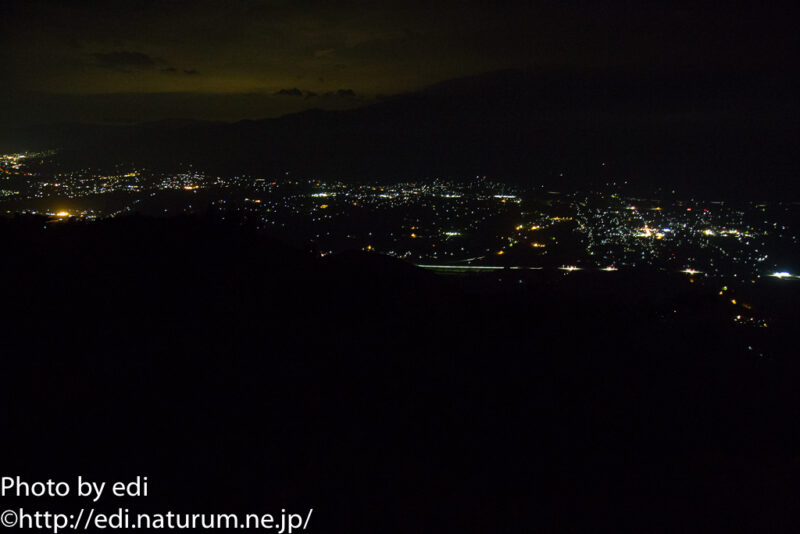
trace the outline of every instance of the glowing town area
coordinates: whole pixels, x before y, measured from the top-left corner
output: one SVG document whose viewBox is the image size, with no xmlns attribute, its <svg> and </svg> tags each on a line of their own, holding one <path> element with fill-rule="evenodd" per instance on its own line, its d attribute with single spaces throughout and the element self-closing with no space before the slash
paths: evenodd
<svg viewBox="0 0 800 534">
<path fill-rule="evenodd" d="M 253 225 L 300 247 L 313 247 L 321 256 L 354 249 L 381 253 L 440 270 L 557 269 L 566 273 L 584 270 L 607 272 L 639 268 L 654 268 L 699 277 L 714 276 L 730 284 L 752 283 L 765 276 L 787 281 L 799 279 L 793 262 L 798 246 L 797 219 L 800 203 L 703 201 L 668 195 L 663 198 L 626 198 L 610 183 L 601 191 L 549 191 L 538 185 L 523 189 L 478 177 L 459 180 L 428 179 L 398 183 L 357 184 L 290 177 L 211 177 L 199 170 L 170 174 L 122 166 L 106 174 L 88 169 L 47 173 L 54 153 L 3 155 L 0 183 L 0 207 L 5 215 L 22 214 L 45 216 L 54 221 L 108 218 L 134 213 L 165 216 L 212 211 Z"/>
<path fill-rule="evenodd" d="M 799 203 L 684 199 L 672 191 L 657 198 L 634 198 L 623 195 L 615 182 L 593 191 L 553 191 L 537 184 L 524 189 L 479 177 L 451 180 L 426 178 L 395 183 L 355 183 L 291 177 L 211 176 L 196 168 L 173 174 L 120 165 L 109 173 L 86 168 L 71 172 L 61 169 L 55 152 L 3 155 L 0 183 L 0 212 L 7 217 L 40 218 L 44 229 L 51 225 L 139 215 L 162 217 L 201 215 L 246 225 L 320 257 L 354 250 L 391 256 L 445 275 L 495 273 L 495 282 L 540 288 L 554 276 L 597 276 L 613 287 L 613 276 L 662 276 L 665 292 L 685 283 L 701 286 L 717 298 L 725 320 L 745 327 L 766 328 L 775 320 L 770 308 L 781 288 L 800 280 L 797 268 Z"/>
</svg>

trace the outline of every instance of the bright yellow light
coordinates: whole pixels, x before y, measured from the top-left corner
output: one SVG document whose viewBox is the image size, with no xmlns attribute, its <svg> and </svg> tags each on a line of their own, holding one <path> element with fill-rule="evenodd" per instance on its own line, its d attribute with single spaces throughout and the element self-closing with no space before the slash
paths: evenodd
<svg viewBox="0 0 800 534">
<path fill-rule="evenodd" d="M 56 216 L 61 217 L 69 217 L 70 215 L 71 214 L 67 211 L 60 211 L 56 213 Z"/>
<path fill-rule="evenodd" d="M 320 209 L 324 209 L 328 208 L 328 205 L 326 204 L 322 204 L 321 206 L 320 204 Z"/>
<path fill-rule="evenodd" d="M 417 235 L 415 233 L 411 233 L 411 238 L 417 238 Z"/>
<path fill-rule="evenodd" d="M 497 252 L 497 255 L 502 255 L 505 253 L 503 252 L 505 251 L 501 250 Z"/>
<path fill-rule="evenodd" d="M 736 305 L 737 303 L 737 302 L 735 299 L 731 299 L 731 304 Z"/>
</svg>

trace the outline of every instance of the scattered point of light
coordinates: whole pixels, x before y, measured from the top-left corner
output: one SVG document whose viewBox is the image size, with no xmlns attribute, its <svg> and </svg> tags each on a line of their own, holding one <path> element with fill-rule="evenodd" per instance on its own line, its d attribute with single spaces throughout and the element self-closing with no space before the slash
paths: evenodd
<svg viewBox="0 0 800 534">
<path fill-rule="evenodd" d="M 664 236 L 664 234 L 655 229 L 648 227 L 650 226 L 645 226 L 640 229 L 639 233 L 634 234 L 638 237 L 651 237 L 655 236 L 658 239 L 662 239 Z"/>
</svg>

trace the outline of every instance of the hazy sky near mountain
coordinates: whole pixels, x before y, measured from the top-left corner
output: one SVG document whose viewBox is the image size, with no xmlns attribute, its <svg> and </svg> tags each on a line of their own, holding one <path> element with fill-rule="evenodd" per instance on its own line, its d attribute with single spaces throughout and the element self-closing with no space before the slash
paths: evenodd
<svg viewBox="0 0 800 534">
<path fill-rule="evenodd" d="M 797 12 L 792 3 L 721 2 L 714 8 L 703 2 L 588 2 L 570 1 L 499 3 L 489 1 L 389 2 L 194 0 L 69 2 L 27 0 L 5 4 L 0 21 L 0 59 L 4 82 L 0 90 L 1 122 L 102 121 L 134 121 L 176 117 L 228 120 L 272 116 L 312 108 L 335 109 L 359 106 L 386 95 L 412 91 L 443 80 L 509 68 L 561 69 L 578 73 L 657 71 L 671 68 L 717 70 L 751 76 L 793 69 L 796 40 L 792 26 Z"/>
</svg>

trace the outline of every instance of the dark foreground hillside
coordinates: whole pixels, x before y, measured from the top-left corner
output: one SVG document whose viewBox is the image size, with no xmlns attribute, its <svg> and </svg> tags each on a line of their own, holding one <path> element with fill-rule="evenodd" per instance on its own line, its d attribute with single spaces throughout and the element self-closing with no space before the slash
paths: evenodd
<svg viewBox="0 0 800 534">
<path fill-rule="evenodd" d="M 151 481 L 151 496 L 142 500 L 109 500 L 97 506 L 157 512 L 267 512 L 314 508 L 310 532 L 564 532 L 791 531 L 800 505 L 797 366 L 787 346 L 764 358 L 746 349 L 747 338 L 717 318 L 714 299 L 703 291 L 660 287 L 646 276 L 576 286 L 561 278 L 498 282 L 507 273 L 471 280 L 436 275 L 388 258 L 353 253 L 319 260 L 248 230 L 203 219 L 131 219 L 63 225 L 34 220 L 0 221 L 4 320 L 0 340 L 0 426 L 3 430 L 3 474 L 30 480 L 72 480 L 79 474 L 97 480 L 125 480 L 144 474 Z M 39 499 L 35 504 L 53 511 L 74 508 L 77 501 Z"/>
</svg>

